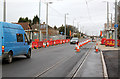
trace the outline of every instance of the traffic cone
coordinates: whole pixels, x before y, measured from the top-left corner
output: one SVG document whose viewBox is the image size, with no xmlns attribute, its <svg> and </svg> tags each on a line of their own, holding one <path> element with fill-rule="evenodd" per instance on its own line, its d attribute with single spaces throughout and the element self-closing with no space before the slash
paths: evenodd
<svg viewBox="0 0 120 79">
<path fill-rule="evenodd" d="M 96 50 L 97 53 L 98 51 L 98 43 L 97 43 L 95 48 Z"/>
<path fill-rule="evenodd" d="M 47 42 L 47 47 L 49 47 L 49 42 Z"/>
<path fill-rule="evenodd" d="M 80 52 L 79 45 L 77 45 L 77 49 L 76 52 Z"/>
<path fill-rule="evenodd" d="M 78 47 L 77 43 L 75 46 L 75 50 L 77 50 L 77 45 Z"/>
<path fill-rule="evenodd" d="M 56 45 L 55 41 L 54 40 L 54 45 Z"/>
<path fill-rule="evenodd" d="M 60 44 L 62 44 L 62 40 L 61 39 Z"/>
<path fill-rule="evenodd" d="M 43 43 L 43 48 L 47 47 L 46 46 L 46 43 L 44 41 Z"/>
</svg>

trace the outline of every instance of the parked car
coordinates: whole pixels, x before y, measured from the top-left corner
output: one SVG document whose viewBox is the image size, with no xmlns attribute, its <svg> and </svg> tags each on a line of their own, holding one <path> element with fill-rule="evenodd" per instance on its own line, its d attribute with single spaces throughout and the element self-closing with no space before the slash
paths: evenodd
<svg viewBox="0 0 120 79">
<path fill-rule="evenodd" d="M 79 38 L 75 37 L 73 37 L 70 42 L 70 44 L 75 44 L 79 42 Z"/>
<path fill-rule="evenodd" d="M 8 63 L 11 63 L 13 58 L 13 56 L 24 55 L 28 58 L 32 57 L 31 56 L 31 52 L 30 43 L 32 41 L 29 41 L 25 32 L 21 25 L 8 23 L 4 22 L 0 22 L 0 56 L 2 56 L 2 60 L 6 60 Z"/>
<path fill-rule="evenodd" d="M 92 40 L 92 42 L 96 42 L 96 38 L 93 37 Z"/>
</svg>

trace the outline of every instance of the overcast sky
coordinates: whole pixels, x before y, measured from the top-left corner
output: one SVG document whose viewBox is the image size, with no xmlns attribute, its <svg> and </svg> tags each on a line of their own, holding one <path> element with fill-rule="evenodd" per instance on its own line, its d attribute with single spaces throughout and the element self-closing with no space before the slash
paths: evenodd
<svg viewBox="0 0 120 79">
<path fill-rule="evenodd" d="M 41 9 L 41 22 L 47 21 L 46 20 L 46 6 L 45 2 L 50 1 L 54 2 L 51 4 L 49 4 L 49 25 L 54 26 L 60 27 L 63 23 L 64 25 L 64 17 L 65 13 L 69 13 L 69 15 L 67 15 L 67 24 L 73 25 L 73 21 L 75 18 L 75 22 L 76 28 L 78 25 L 82 32 L 87 32 L 85 33 L 92 35 L 90 34 L 99 35 L 101 29 L 102 30 L 103 30 L 104 24 L 106 21 L 106 15 L 107 13 L 106 4 L 105 0 L 42 0 Z M 39 0 L 6 0 L 7 2 L 7 22 L 17 22 L 20 16 L 21 17 L 27 17 L 32 20 L 35 15 L 39 15 Z M 3 0 L 0 0 L 0 21 L 3 21 Z M 110 13 L 113 13 L 113 18 L 114 16 L 114 0 L 106 0 L 108 1 L 109 1 L 110 7 Z"/>
</svg>

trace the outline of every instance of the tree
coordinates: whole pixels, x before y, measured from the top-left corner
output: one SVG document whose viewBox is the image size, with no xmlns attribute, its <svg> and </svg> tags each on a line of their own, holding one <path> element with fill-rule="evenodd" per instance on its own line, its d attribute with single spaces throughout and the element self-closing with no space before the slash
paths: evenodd
<svg viewBox="0 0 120 79">
<path fill-rule="evenodd" d="M 66 33 L 67 37 L 70 37 L 70 30 L 72 35 L 73 33 L 74 32 L 76 28 L 71 25 L 67 25 L 66 28 Z M 62 31 L 63 35 L 64 35 L 65 31 L 65 26 L 62 25 L 62 26 L 58 28 L 60 35 Z"/>
<path fill-rule="evenodd" d="M 63 36 L 64 34 L 64 30 L 65 28 L 62 24 L 62 26 L 58 28 L 59 32 L 60 35 L 61 33 L 61 31 Z"/>
<path fill-rule="evenodd" d="M 33 24 L 35 24 L 39 23 L 39 18 L 36 14 L 36 16 L 34 16 L 33 20 Z"/>
<path fill-rule="evenodd" d="M 57 28 L 58 27 L 54 26 L 54 29 L 57 30 Z"/>
<path fill-rule="evenodd" d="M 18 23 L 23 22 L 27 22 L 31 23 L 31 20 L 27 18 L 29 17 L 24 18 L 20 17 L 18 21 Z"/>
</svg>

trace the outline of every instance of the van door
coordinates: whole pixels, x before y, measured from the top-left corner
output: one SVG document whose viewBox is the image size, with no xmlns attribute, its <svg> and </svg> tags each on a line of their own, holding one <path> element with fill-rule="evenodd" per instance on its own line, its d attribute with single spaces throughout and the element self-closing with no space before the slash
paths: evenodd
<svg viewBox="0 0 120 79">
<path fill-rule="evenodd" d="M 2 56 L 2 23 L 0 21 L 0 56 Z"/>
<path fill-rule="evenodd" d="M 24 39 L 23 41 L 24 43 L 24 50 L 25 48 L 24 53 L 25 54 L 29 53 L 28 52 L 29 47 L 27 35 L 25 33 L 24 36 L 23 40 Z"/>
</svg>

